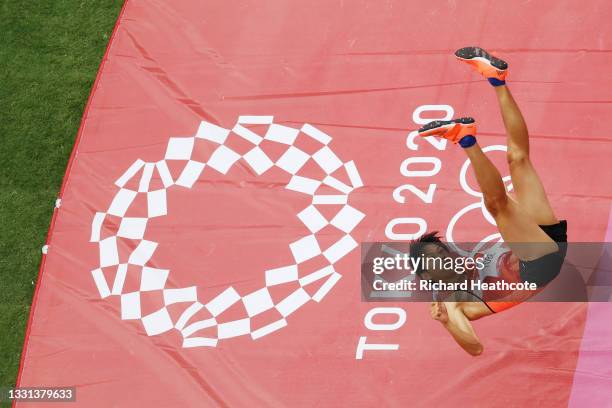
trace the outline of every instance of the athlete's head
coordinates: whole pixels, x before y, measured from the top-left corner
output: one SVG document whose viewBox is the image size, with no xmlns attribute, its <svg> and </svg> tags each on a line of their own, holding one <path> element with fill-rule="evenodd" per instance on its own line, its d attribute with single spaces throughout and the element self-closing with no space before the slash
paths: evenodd
<svg viewBox="0 0 612 408">
<path fill-rule="evenodd" d="M 444 259 L 452 258 L 456 258 L 458 255 L 450 250 L 446 244 L 442 241 L 438 235 L 438 231 L 434 231 L 423 235 L 418 239 L 411 242 L 410 249 L 410 257 L 414 259 L 421 258 L 420 266 L 415 271 L 419 277 L 426 280 L 443 281 L 454 279 L 456 275 L 455 271 L 451 268 L 444 268 Z"/>
</svg>

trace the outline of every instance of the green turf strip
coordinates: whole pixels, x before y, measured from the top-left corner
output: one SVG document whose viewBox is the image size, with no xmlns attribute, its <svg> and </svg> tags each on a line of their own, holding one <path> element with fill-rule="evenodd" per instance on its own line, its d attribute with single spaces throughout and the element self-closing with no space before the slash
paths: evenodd
<svg viewBox="0 0 612 408">
<path fill-rule="evenodd" d="M 16 378 L 28 315 L 41 258 L 41 248 L 44 244 L 54 205 L 74 142 L 88 96 L 123 1 L 103 0 L 0 0 L 0 280 L 0 386 L 13 386 Z"/>
</svg>

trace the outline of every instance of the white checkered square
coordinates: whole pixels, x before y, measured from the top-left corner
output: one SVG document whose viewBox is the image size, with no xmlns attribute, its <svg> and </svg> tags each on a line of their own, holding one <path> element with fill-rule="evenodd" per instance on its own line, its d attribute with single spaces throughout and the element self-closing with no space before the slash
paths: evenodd
<svg viewBox="0 0 612 408">
<path fill-rule="evenodd" d="M 297 216 L 302 222 L 313 234 L 325 227 L 328 223 L 327 219 L 312 205 L 310 205 L 300 212 Z"/>
<path fill-rule="evenodd" d="M 342 162 L 328 146 L 325 146 L 314 154 L 313 158 L 326 173 L 330 174 L 342 166 Z"/>
<path fill-rule="evenodd" d="M 274 165 L 273 163 L 263 151 L 262 149 L 257 146 L 251 150 L 244 155 L 243 158 L 258 175 L 261 175 Z"/>
<path fill-rule="evenodd" d="M 270 125 L 264 139 L 288 145 L 292 145 L 295 141 L 299 133 L 299 130 L 285 126 L 274 124 Z"/>
<path fill-rule="evenodd" d="M 166 152 L 165 157 L 166 160 L 189 160 L 191 156 L 194 144 L 194 140 L 193 136 L 188 138 L 170 138 L 168 143 Z"/>
<path fill-rule="evenodd" d="M 342 231 L 346 233 L 350 233 L 361 221 L 365 216 L 365 214 L 346 204 L 336 215 L 331 221 L 330 223 Z"/>
<path fill-rule="evenodd" d="M 276 164 L 277 166 L 291 174 L 296 174 L 299 170 L 308 160 L 310 156 L 294 146 L 290 146 L 287 150 L 278 160 Z"/>
<path fill-rule="evenodd" d="M 301 263 L 318 255 L 322 253 L 317 240 L 314 235 L 309 235 L 301 239 L 290 244 L 290 249 L 297 263 Z"/>
<path fill-rule="evenodd" d="M 197 132 L 195 137 L 198 138 L 207 140 L 212 141 L 219 144 L 223 144 L 227 138 L 230 132 L 229 130 L 208 122 L 202 121 Z"/>
<path fill-rule="evenodd" d="M 147 223 L 148 218 L 134 218 L 126 217 L 122 218 L 117 235 L 117 236 L 130 239 L 142 239 L 144 235 Z"/>
<path fill-rule="evenodd" d="M 274 306 L 272 299 L 266 287 L 261 289 L 243 297 L 242 300 L 246 310 L 249 317 L 251 317 L 270 309 Z"/>
<path fill-rule="evenodd" d="M 220 145 L 213 153 L 207 163 L 208 166 L 214 169 L 223 174 L 226 174 L 234 163 L 242 156 L 230 149 L 224 145 Z"/>
</svg>

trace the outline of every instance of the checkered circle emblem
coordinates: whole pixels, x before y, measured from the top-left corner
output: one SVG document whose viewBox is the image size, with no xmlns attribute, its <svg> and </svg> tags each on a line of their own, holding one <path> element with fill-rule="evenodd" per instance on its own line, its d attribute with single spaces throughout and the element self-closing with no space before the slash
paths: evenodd
<svg viewBox="0 0 612 408">
<path fill-rule="evenodd" d="M 179 330 L 183 337 L 183 347 L 217 346 L 219 340 L 248 335 L 255 340 L 287 326 L 286 318 L 310 301 L 321 302 L 342 276 L 333 266 L 359 245 L 350 234 L 366 215 L 347 203 L 349 195 L 363 184 L 354 161 L 344 162 L 328 147 L 333 138 L 308 123 L 298 129 L 274 123 L 272 116 L 241 116 L 231 130 L 203 121 L 193 137 L 170 137 L 164 159 L 153 163 L 137 159 L 114 184 L 119 187 L 106 212 L 96 212 L 92 220 L 91 241 L 99 246 L 100 264 L 91 273 L 101 298 L 119 296 L 122 320 L 140 319 L 148 336 L 152 336 L 172 330 Z M 247 164 L 259 176 L 275 166 L 288 175 L 287 189 L 309 196 L 310 204 L 296 215 L 305 227 L 304 235 L 288 245 L 295 261 L 288 265 L 273 265 L 265 271 L 265 286 L 250 293 L 240 293 L 230 285 L 211 299 L 198 299 L 197 286 L 173 287 L 169 284 L 170 269 L 154 267 L 148 263 L 160 244 L 144 238 L 148 223 L 154 218 L 167 215 L 167 201 L 175 188 L 191 188 L 203 172 L 214 170 L 225 175 L 235 163 Z M 149 314 L 142 313 L 141 300 L 143 294 L 158 290 L 163 297 L 163 307 Z M 334 243 L 322 249 L 316 235 L 327 226 L 333 226 L 338 234 Z M 195 159 L 192 154 L 197 144 L 205 141 L 216 146 L 207 160 Z M 291 293 L 276 300 L 269 291 L 271 287 L 290 283 L 299 287 Z M 138 197 L 146 202 L 146 217 L 131 217 L 125 215 Z M 236 136 L 253 145 L 244 155 L 229 148 L 227 141 Z M 242 302 L 246 314 L 238 319 L 223 319 L 223 313 L 238 302 Z M 263 141 L 282 146 L 283 154 L 274 162 L 266 153 Z M 306 163 L 312 160 L 322 170 L 320 179 L 308 178 L 303 172 Z M 311 154 L 295 146 L 297 136 L 309 138 L 317 147 Z M 135 274 L 140 283 L 139 290 L 124 291 L 124 283 L 129 274 Z M 119 253 L 118 238 L 130 239 L 135 243 L 127 255 Z M 327 266 L 308 271 L 306 261 L 321 256 Z M 174 180 L 167 164 L 169 160 L 182 164 L 180 175 Z M 118 228 L 110 234 L 103 228 L 108 217 L 119 219 Z M 179 318 L 173 318 L 166 307 L 178 303 L 182 308 Z M 338 209 L 333 217 L 325 217 L 320 210 L 322 206 L 333 206 Z M 250 129 L 247 125 L 265 125 L 264 137 Z M 153 176 L 161 181 L 163 188 L 150 189 Z M 305 287 L 316 282 L 320 285 L 314 294 L 307 292 Z M 333 189 L 336 194 L 320 194 L 322 186 Z M 340 171 L 346 176 L 344 181 L 334 175 Z M 129 182 L 139 187 L 128 187 Z M 200 335 L 205 329 L 208 336 Z"/>
</svg>

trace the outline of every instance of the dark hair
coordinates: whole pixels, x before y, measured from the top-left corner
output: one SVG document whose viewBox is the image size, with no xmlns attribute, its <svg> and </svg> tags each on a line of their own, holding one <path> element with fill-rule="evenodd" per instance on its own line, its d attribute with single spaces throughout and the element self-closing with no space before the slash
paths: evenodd
<svg viewBox="0 0 612 408">
<path fill-rule="evenodd" d="M 424 249 L 426 245 L 431 244 L 438 246 L 448 251 L 449 249 L 445 243 L 441 241 L 441 237 L 438 235 L 439 231 L 434 231 L 425 234 L 410 243 L 410 258 L 418 258 L 425 254 Z M 424 272 L 424 268 L 419 268 L 414 271 L 419 277 Z"/>
</svg>

